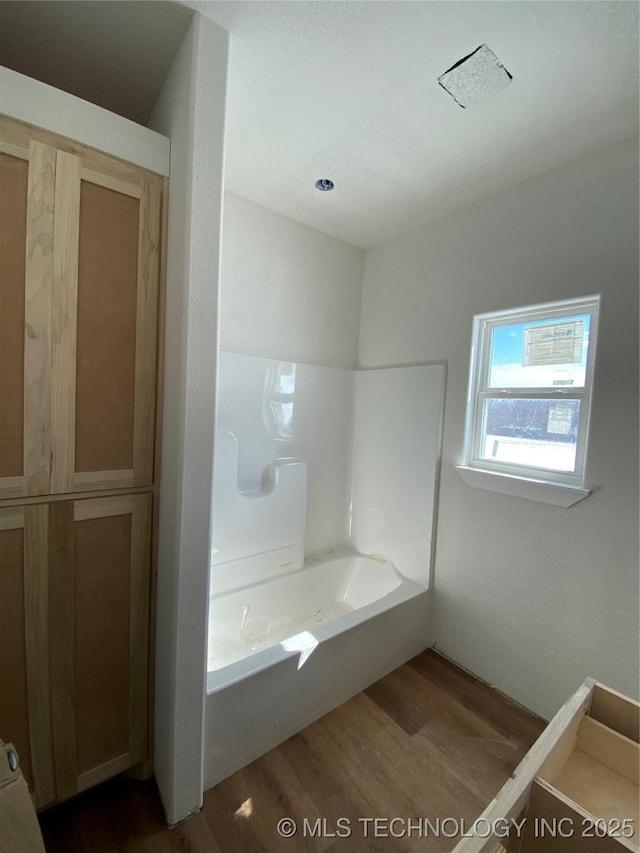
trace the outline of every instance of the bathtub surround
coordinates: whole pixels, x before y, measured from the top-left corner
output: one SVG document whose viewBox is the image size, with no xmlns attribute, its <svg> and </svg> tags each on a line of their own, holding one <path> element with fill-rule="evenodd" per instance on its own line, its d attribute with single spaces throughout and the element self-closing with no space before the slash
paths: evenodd
<svg viewBox="0 0 640 853">
<path fill-rule="evenodd" d="M 439 364 L 355 371 L 220 351 L 214 485 L 208 688 L 206 703 L 205 788 L 215 784 L 433 643 L 429 588 L 444 389 L 444 366 Z"/>
<path fill-rule="evenodd" d="M 384 555 L 402 570 L 403 575 L 422 585 L 431 586 L 431 570 L 435 551 L 434 544 L 446 373 L 445 365 L 434 364 L 366 370 L 356 372 L 354 417 L 351 539 L 356 551 Z"/>
<path fill-rule="evenodd" d="M 346 369 L 255 356 L 221 350 L 218 357 L 218 376 L 217 429 L 231 433 L 236 437 L 238 450 L 237 489 L 251 493 L 261 490 L 264 470 L 279 458 L 301 458 L 306 462 L 307 478 L 304 553 L 312 554 L 347 541 L 349 534 L 351 448 L 354 396 L 354 371 Z"/>
<path fill-rule="evenodd" d="M 217 430 L 215 440 L 213 497 L 214 523 L 211 558 L 212 570 L 211 593 L 215 594 L 252 583 L 258 583 L 277 573 L 281 566 L 300 568 L 304 557 L 307 481 L 305 460 L 293 458 L 276 459 L 264 468 L 262 480 L 254 491 L 238 490 L 238 440 L 232 432 Z M 258 559 L 262 555 L 268 555 L 268 572 L 259 571 Z"/>
<path fill-rule="evenodd" d="M 221 351 L 218 360 L 217 431 L 213 489 L 219 511 L 213 513 L 213 548 L 213 578 L 214 587 L 220 592 L 224 570 L 219 564 L 298 543 L 293 528 L 276 532 L 273 525 L 255 515 L 262 499 L 266 515 L 288 514 L 287 528 L 303 523 L 297 517 L 303 497 L 290 496 L 290 508 L 277 506 L 273 485 L 273 465 L 302 460 L 306 469 L 306 512 L 302 537 L 306 556 L 347 545 L 362 553 L 380 555 L 391 560 L 405 576 L 428 587 L 440 447 L 445 375 L 444 365 L 435 364 L 360 371 L 321 366 Z M 230 505 L 239 501 L 255 516 L 253 523 L 244 522 L 245 534 Z M 286 489 L 295 471 L 295 463 L 282 481 Z M 224 495 L 233 487 L 235 491 L 227 500 Z"/>
</svg>

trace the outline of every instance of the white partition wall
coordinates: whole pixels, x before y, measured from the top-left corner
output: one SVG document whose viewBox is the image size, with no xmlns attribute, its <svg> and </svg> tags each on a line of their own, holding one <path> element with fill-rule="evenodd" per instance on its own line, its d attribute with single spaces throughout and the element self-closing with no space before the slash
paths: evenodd
<svg viewBox="0 0 640 853">
<path fill-rule="evenodd" d="M 354 548 L 362 553 L 383 555 L 398 567 L 404 575 L 426 587 L 429 583 L 442 421 L 445 374 L 444 364 L 361 370 L 356 375 L 355 392 L 352 483 L 352 522 L 351 539 Z"/>
<path fill-rule="evenodd" d="M 164 391 L 157 588 L 155 715 L 155 774 L 169 824 L 174 824 L 201 808 L 203 785 L 203 728 L 207 631 L 207 596 L 209 575 L 211 476 L 214 443 L 215 369 L 217 354 L 217 310 L 228 33 L 204 17 L 195 15 L 170 71 L 150 122 L 153 127 L 171 138 L 171 174 L 168 209 Z"/>
</svg>

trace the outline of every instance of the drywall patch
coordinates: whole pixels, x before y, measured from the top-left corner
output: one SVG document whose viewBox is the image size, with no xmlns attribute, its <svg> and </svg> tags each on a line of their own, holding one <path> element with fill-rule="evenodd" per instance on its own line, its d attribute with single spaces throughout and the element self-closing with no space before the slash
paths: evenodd
<svg viewBox="0 0 640 853">
<path fill-rule="evenodd" d="M 438 82 L 462 108 L 475 106 L 488 100 L 507 86 L 513 79 L 511 75 L 487 45 L 483 44 L 470 54 L 461 59 L 439 77 Z"/>
</svg>

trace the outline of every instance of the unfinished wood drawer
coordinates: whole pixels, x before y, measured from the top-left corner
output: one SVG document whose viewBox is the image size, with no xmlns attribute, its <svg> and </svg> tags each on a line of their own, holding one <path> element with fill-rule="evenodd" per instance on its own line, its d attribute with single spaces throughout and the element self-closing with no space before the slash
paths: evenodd
<svg viewBox="0 0 640 853">
<path fill-rule="evenodd" d="M 489 853 L 509 822 L 513 821 L 510 840 L 504 847 L 513 853 L 614 853 L 626 850 L 639 851 L 639 829 L 640 707 L 638 703 L 588 678 L 555 716 L 508 781 L 479 819 L 471 835 L 456 846 L 454 853 Z"/>
</svg>

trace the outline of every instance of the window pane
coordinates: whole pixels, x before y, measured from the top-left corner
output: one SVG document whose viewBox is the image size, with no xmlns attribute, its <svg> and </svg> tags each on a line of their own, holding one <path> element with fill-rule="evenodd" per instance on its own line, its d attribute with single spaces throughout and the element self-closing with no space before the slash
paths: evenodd
<svg viewBox="0 0 640 853">
<path fill-rule="evenodd" d="M 493 327 L 492 334 L 489 388 L 508 388 L 585 387 L 586 364 L 591 316 L 587 314 L 553 320 L 545 320 Z"/>
<path fill-rule="evenodd" d="M 564 400 L 491 398 L 484 400 L 480 454 L 481 458 L 505 463 L 566 472 L 575 472 L 577 435 L 581 400 L 571 399 Z"/>
</svg>

